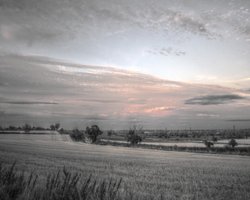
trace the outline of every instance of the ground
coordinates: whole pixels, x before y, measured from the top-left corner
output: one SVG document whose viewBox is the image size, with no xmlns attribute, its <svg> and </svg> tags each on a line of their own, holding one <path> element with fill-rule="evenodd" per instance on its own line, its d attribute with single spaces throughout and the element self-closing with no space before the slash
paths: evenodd
<svg viewBox="0 0 250 200">
<path fill-rule="evenodd" d="M 162 194 L 169 199 L 250 199 L 250 160 L 248 156 L 226 155 L 218 155 L 181 152 L 170 152 L 157 150 L 107 146 L 103 146 L 72 142 L 68 136 L 54 135 L 42 135 L 4 134 L 0 136 L 0 161 L 7 165 L 17 160 L 17 169 L 27 171 L 34 171 L 42 177 L 54 170 L 60 169 L 64 166 L 73 171 L 80 171 L 87 175 L 91 174 L 96 177 L 101 178 L 111 177 L 116 178 L 123 178 L 122 190 L 129 190 L 142 197 L 147 196 L 158 197 Z"/>
</svg>

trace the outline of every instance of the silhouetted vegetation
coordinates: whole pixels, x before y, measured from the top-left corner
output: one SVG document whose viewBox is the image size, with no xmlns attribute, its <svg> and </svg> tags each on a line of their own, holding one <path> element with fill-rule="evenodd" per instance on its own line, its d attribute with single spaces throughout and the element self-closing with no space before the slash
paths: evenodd
<svg viewBox="0 0 250 200">
<path fill-rule="evenodd" d="M 156 138 L 172 140 L 177 141 L 185 140 L 185 141 L 189 140 L 193 141 L 194 140 L 202 141 L 210 139 L 213 142 L 217 142 L 218 140 L 225 139 L 247 139 L 250 135 L 250 129 L 231 129 L 197 130 L 170 130 L 164 129 L 166 130 L 144 130 L 143 137 L 145 136 L 148 138 Z M 1 127 L 0 129 L 1 133 L 4 133 L 4 131 L 9 131 L 5 133 L 9 133 L 13 131 L 13 133 L 19 133 L 19 131 L 24 131 L 25 133 L 29 133 L 30 131 L 37 130 L 49 130 L 61 132 L 61 128 L 62 129 L 64 134 L 72 132 L 69 130 L 63 130 L 61 127 L 60 123 L 54 123 L 56 124 L 51 124 L 49 128 L 46 128 L 38 126 L 32 126 L 28 124 L 26 124 L 22 126 L 15 126 L 11 125 L 7 127 Z M 116 131 L 111 130 L 107 131 L 107 136 L 113 136 L 118 135 L 124 138 L 128 133 L 128 130 L 122 130 Z"/>
<path fill-rule="evenodd" d="M 79 129 L 75 129 L 70 133 L 70 137 L 75 141 L 84 141 L 85 137 L 83 131 L 77 130 Z"/>
<path fill-rule="evenodd" d="M 122 179 L 116 180 L 109 179 L 103 180 L 98 180 L 94 178 L 90 175 L 85 176 L 80 173 L 74 173 L 70 172 L 64 168 L 63 170 L 56 173 L 52 173 L 45 177 L 45 181 L 41 181 L 38 176 L 33 173 L 26 175 L 24 173 L 20 173 L 15 170 L 15 162 L 12 166 L 8 167 L 4 167 L 0 163 L 0 200 L 13 200 L 17 199 L 24 200 L 83 200 L 91 199 L 100 200 L 110 200 L 121 199 L 120 191 L 121 187 Z"/>
<path fill-rule="evenodd" d="M 210 141 L 205 140 L 204 143 L 207 148 L 212 148 L 210 147 L 214 146 L 214 143 Z"/>
<path fill-rule="evenodd" d="M 247 139 L 250 135 L 250 129 L 214 129 L 209 130 L 145 130 L 147 137 L 158 138 L 173 140 L 184 140 L 182 139 L 189 140 L 205 140 L 209 138 L 214 142 L 213 138 L 218 140 L 225 139 L 232 139 L 230 138 L 239 139 Z"/>
<path fill-rule="evenodd" d="M 58 127 L 58 124 L 60 128 L 60 124 L 59 123 L 55 126 L 56 125 L 51 125 L 50 128 L 46 128 L 39 126 L 31 126 L 31 125 L 27 123 L 25 124 L 21 126 L 15 126 L 11 125 L 5 128 L 1 127 L 0 129 L 1 133 L 21 133 L 23 130 L 23 132 L 28 134 L 32 131 L 46 131 L 54 129 L 52 130 L 59 130 L 54 127 Z"/>
<path fill-rule="evenodd" d="M 214 136 L 213 135 L 212 140 L 213 142 L 217 142 L 218 140 L 218 138 Z"/>
<path fill-rule="evenodd" d="M 97 125 L 93 125 L 90 127 L 86 127 L 86 130 L 84 131 L 78 130 L 80 129 L 75 129 L 71 132 L 69 132 L 71 138 L 75 141 L 80 141 L 90 143 L 96 143 L 99 135 L 101 135 L 103 133 Z"/>
<path fill-rule="evenodd" d="M 183 151 L 188 152 L 203 153 L 207 153 L 208 148 L 207 147 L 187 146 L 179 146 L 175 145 L 171 146 L 145 144 L 137 144 L 136 147 L 141 148 L 149 149 L 153 149 L 169 151 Z M 226 146 L 224 147 L 215 147 L 209 148 L 209 152 L 212 153 L 231 154 L 247 155 L 250 156 L 250 147 L 237 147 L 233 148 Z M 125 147 L 129 147 L 132 145 L 128 143 L 121 143 L 114 141 L 102 141 L 98 144 L 104 145 L 121 146 Z"/>
<path fill-rule="evenodd" d="M 233 148 L 238 145 L 238 144 L 235 139 L 232 139 L 227 143 Z"/>
<path fill-rule="evenodd" d="M 23 129 L 26 133 L 30 131 L 31 129 L 32 131 L 32 129 L 31 125 L 27 124 L 26 123 L 23 127 Z"/>
<path fill-rule="evenodd" d="M 91 141 L 91 143 L 95 143 L 97 140 L 98 136 L 102 134 L 103 133 L 97 125 L 93 125 L 90 127 L 86 127 L 86 129 L 85 133 L 87 136 Z"/>
<path fill-rule="evenodd" d="M 111 136 L 115 134 L 115 131 L 111 130 L 110 130 L 108 131 L 107 132 L 107 136 Z"/>
<path fill-rule="evenodd" d="M 142 142 L 142 138 L 143 132 L 142 128 L 138 128 L 135 126 L 129 130 L 126 136 L 127 141 L 130 142 L 131 145 L 134 145 L 139 143 Z"/>
</svg>

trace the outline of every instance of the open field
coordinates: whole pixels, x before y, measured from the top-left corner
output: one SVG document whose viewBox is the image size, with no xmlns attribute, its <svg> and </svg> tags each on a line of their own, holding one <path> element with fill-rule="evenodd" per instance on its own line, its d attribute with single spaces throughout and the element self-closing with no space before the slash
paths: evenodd
<svg viewBox="0 0 250 200">
<path fill-rule="evenodd" d="M 158 198 L 162 193 L 166 199 L 250 199 L 250 161 L 249 157 L 228 155 L 218 155 L 200 154 L 181 152 L 171 152 L 147 149 L 129 148 L 121 147 L 103 146 L 72 142 L 68 135 L 32 135 L 12 134 L 10 135 L 0 135 L 0 161 L 8 165 L 17 160 L 17 170 L 23 170 L 27 172 L 34 171 L 39 174 L 41 179 L 53 171 L 56 171 L 64 166 L 72 172 L 81 172 L 88 175 L 91 174 L 97 178 L 123 178 L 123 182 L 122 187 L 124 191 L 129 191 L 141 198 L 148 197 Z"/>
</svg>

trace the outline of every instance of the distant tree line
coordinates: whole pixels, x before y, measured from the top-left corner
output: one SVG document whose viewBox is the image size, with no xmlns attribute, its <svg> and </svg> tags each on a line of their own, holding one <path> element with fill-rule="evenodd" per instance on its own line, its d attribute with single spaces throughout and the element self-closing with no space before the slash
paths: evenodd
<svg viewBox="0 0 250 200">
<path fill-rule="evenodd" d="M 87 126 L 85 130 L 74 129 L 70 134 L 71 138 L 75 141 L 81 141 L 91 143 L 96 143 L 98 140 L 98 136 L 102 134 L 104 134 L 103 133 L 97 125 L 93 125 L 89 127 Z M 132 128 L 130 128 L 125 136 L 126 141 L 130 143 L 131 145 L 135 145 L 141 142 L 143 142 L 142 141 L 144 137 L 144 132 L 142 129 L 135 126 Z M 108 130 L 110 131 L 107 131 L 107 135 L 110 136 L 116 132 L 112 130 Z"/>
<path fill-rule="evenodd" d="M 60 123 L 51 124 L 49 128 L 45 128 L 40 126 L 31 126 L 30 124 L 26 123 L 25 124 L 21 126 L 17 126 L 9 125 L 8 127 L 4 128 L 0 126 L 0 130 L 3 131 L 23 131 L 28 132 L 34 130 L 61 130 L 60 127 Z"/>
<path fill-rule="evenodd" d="M 232 139 L 230 138 L 239 139 L 246 139 L 250 137 L 250 129 L 221 129 L 215 130 L 217 129 L 211 130 L 194 130 L 189 129 L 185 130 L 145 130 L 146 133 L 147 131 L 147 136 L 152 137 L 167 139 L 191 139 L 204 140 L 208 138 L 212 138 L 214 137 L 218 139 Z"/>
</svg>

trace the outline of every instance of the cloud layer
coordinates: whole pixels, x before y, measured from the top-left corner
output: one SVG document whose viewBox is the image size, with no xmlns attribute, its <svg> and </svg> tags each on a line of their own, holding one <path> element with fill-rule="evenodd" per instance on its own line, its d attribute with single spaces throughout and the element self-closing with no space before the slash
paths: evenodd
<svg viewBox="0 0 250 200">
<path fill-rule="evenodd" d="M 125 69 L 137 69 L 144 73 L 150 73 L 170 80 L 193 81 L 197 76 L 218 77 L 217 81 L 226 80 L 224 81 L 239 79 L 250 76 L 249 67 L 249 54 L 250 28 L 249 24 L 250 16 L 250 5 L 248 0 L 222 0 L 218 1 L 214 0 L 209 1 L 205 0 L 180 0 L 176 1 L 168 0 L 136 0 L 119 1 L 115 0 L 52 0 L 35 1 L 31 0 L 0 0 L 0 52 L 40 55 L 93 65 L 115 66 Z M 242 87 L 247 87 L 250 80 L 243 82 L 237 81 L 233 86 Z"/>
<path fill-rule="evenodd" d="M 107 129 L 112 128 L 127 128 L 135 124 L 140 124 L 146 128 L 177 128 L 190 126 L 197 127 L 206 127 L 210 123 L 214 126 L 226 126 L 227 114 L 230 105 L 230 118 L 239 118 L 243 115 L 249 118 L 249 102 L 247 98 L 248 93 L 233 89 L 217 86 L 193 84 L 189 84 L 161 79 L 148 75 L 137 72 L 107 67 L 90 66 L 68 63 L 43 57 L 15 55 L 2 55 L 0 61 L 0 99 L 1 121 L 3 125 L 10 124 L 14 124 L 31 123 L 41 125 L 47 125 L 57 121 L 62 123 L 66 127 L 83 127 L 92 123 L 96 123 Z M 210 107 L 216 104 L 222 105 L 216 108 Z M 195 108 L 191 105 L 197 105 Z M 200 96 L 196 97 L 198 93 Z"/>
<path fill-rule="evenodd" d="M 192 98 L 185 101 L 186 104 L 201 105 L 215 105 L 222 104 L 231 103 L 236 100 L 240 100 L 245 98 L 244 97 L 237 95 L 232 94 L 229 94 L 225 95 L 210 95 L 199 97 Z"/>
</svg>

